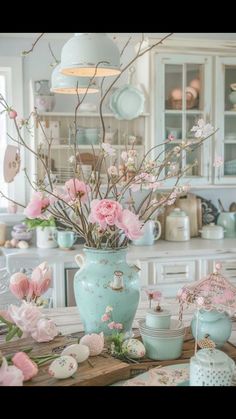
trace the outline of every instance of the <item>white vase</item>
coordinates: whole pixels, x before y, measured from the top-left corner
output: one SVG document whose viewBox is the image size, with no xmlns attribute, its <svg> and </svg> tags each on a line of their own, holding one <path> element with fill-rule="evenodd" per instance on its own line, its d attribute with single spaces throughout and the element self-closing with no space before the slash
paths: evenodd
<svg viewBox="0 0 236 419">
<path fill-rule="evenodd" d="M 38 248 L 44 248 L 42 249 L 51 248 L 55 248 L 58 246 L 57 242 L 55 238 L 56 227 L 52 227 L 48 226 L 49 227 L 37 227 L 36 230 L 36 244 Z"/>
</svg>

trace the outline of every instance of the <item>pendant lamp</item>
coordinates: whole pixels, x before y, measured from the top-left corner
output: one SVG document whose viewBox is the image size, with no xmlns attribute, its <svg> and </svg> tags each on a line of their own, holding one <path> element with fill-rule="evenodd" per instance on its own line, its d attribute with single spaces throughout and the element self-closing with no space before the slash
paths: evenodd
<svg viewBox="0 0 236 419">
<path fill-rule="evenodd" d="M 114 42 L 104 33 L 76 33 L 73 38 L 72 38 L 63 46 L 61 56 L 61 72 L 66 75 L 86 77 L 97 77 L 114 76 L 120 73 L 120 53 L 118 48 Z"/>
<path fill-rule="evenodd" d="M 99 88 L 96 84 L 95 80 L 91 81 L 91 79 L 83 77 L 79 78 L 78 77 L 70 76 L 65 75 L 60 72 L 61 66 L 59 63 L 52 72 L 51 77 L 51 92 L 57 93 L 68 94 L 87 94 L 99 92 Z"/>
</svg>

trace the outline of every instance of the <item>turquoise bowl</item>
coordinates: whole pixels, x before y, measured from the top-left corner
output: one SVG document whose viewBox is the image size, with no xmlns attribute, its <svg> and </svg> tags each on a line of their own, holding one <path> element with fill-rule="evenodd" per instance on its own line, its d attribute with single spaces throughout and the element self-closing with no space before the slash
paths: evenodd
<svg viewBox="0 0 236 419">
<path fill-rule="evenodd" d="M 150 336 L 141 332 L 140 332 L 146 351 L 147 357 L 154 360 L 169 360 L 176 359 L 180 357 L 182 352 L 184 337 L 184 330 L 183 334 L 178 336 L 172 337 L 171 336 L 165 337 L 156 337 Z"/>
</svg>

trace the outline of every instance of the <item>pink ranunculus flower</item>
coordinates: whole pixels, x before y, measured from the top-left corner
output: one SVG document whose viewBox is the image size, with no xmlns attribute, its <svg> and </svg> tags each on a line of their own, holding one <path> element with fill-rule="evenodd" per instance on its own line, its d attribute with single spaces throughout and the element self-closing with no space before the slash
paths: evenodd
<svg viewBox="0 0 236 419">
<path fill-rule="evenodd" d="M 10 279 L 10 281 L 9 288 L 13 295 L 15 295 L 17 299 L 22 299 L 27 296 L 29 288 L 29 282 L 28 277 L 24 274 L 19 272 L 14 274 L 13 274 Z"/>
<path fill-rule="evenodd" d="M 79 180 L 75 178 L 73 178 L 71 179 L 65 183 L 65 188 L 72 201 L 78 198 L 79 198 L 82 203 L 86 202 L 88 198 L 88 194 L 89 188 L 84 182 Z"/>
<path fill-rule="evenodd" d="M 0 367 L 0 386 L 23 386 L 24 375 L 23 375 L 22 371 L 15 366 L 8 366 L 7 360 L 4 357 L 2 360 L 2 364 Z"/>
<path fill-rule="evenodd" d="M 123 210 L 123 211 L 119 220 L 116 224 L 117 227 L 123 230 L 126 236 L 127 237 L 131 240 L 135 240 L 139 238 L 144 234 L 142 230 L 143 223 L 139 220 L 137 215 L 134 214 L 134 213 L 127 209 Z"/>
<path fill-rule="evenodd" d="M 110 315 L 107 313 L 106 313 L 101 317 L 101 321 L 104 322 L 108 321 L 110 319 Z"/>
<path fill-rule="evenodd" d="M 42 213 L 49 205 L 50 203 L 48 198 L 43 196 L 44 195 L 40 192 L 34 192 L 34 193 L 31 200 L 27 206 L 24 211 L 24 213 L 27 217 L 31 219 L 39 217 Z"/>
<path fill-rule="evenodd" d="M 121 205 L 117 202 L 112 200 L 106 199 L 98 200 L 96 199 L 91 202 L 91 212 L 89 216 L 89 222 L 93 223 L 97 223 L 99 224 L 101 228 L 106 229 L 107 225 L 117 225 L 117 223 L 122 214 L 122 209 Z"/>
<path fill-rule="evenodd" d="M 32 337 L 38 342 L 47 342 L 53 340 L 58 334 L 58 330 L 56 326 L 53 321 L 48 319 L 42 318 L 40 318 L 37 323 L 35 328 L 31 334 Z"/>
<path fill-rule="evenodd" d="M 14 109 L 10 109 L 12 110 L 9 110 L 8 114 L 10 119 L 15 119 L 17 117 L 17 113 Z"/>
<path fill-rule="evenodd" d="M 52 278 L 52 274 L 51 270 L 48 265 L 47 262 L 43 262 L 37 267 L 33 270 L 31 277 L 30 290 L 30 295 L 33 292 L 34 295 L 38 297 L 45 293 L 50 287 Z"/>
<path fill-rule="evenodd" d="M 114 329 L 115 328 L 117 330 L 122 330 L 123 328 L 123 324 L 121 323 L 115 323 Z"/>
<path fill-rule="evenodd" d="M 37 364 L 30 359 L 28 355 L 24 352 L 18 352 L 13 356 L 12 361 L 15 366 L 16 367 L 22 371 L 24 377 L 24 381 L 28 381 L 29 380 L 38 374 L 38 368 Z"/>
<path fill-rule="evenodd" d="M 27 302 L 23 301 L 21 305 L 21 306 L 10 305 L 9 309 L 8 310 L 10 315 L 14 322 L 25 334 L 25 336 L 30 333 L 34 330 L 36 326 L 38 321 L 42 316 L 40 309 L 32 303 Z"/>
</svg>

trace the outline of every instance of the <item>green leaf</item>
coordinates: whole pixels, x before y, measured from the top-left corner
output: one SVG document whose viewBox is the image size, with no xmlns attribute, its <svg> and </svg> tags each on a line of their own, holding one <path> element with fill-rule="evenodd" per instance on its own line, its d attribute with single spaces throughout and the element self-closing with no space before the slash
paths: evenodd
<svg viewBox="0 0 236 419">
<path fill-rule="evenodd" d="M 32 219 L 28 219 L 28 218 L 24 220 L 24 222 L 27 226 L 29 230 L 39 227 L 43 228 L 48 227 L 55 227 L 56 225 L 55 221 L 53 217 L 51 217 L 47 220 L 43 220 L 38 218 Z"/>
<path fill-rule="evenodd" d="M 22 330 L 18 328 L 17 333 L 17 335 L 20 339 L 22 337 L 23 333 L 23 331 Z"/>
<path fill-rule="evenodd" d="M 8 341 L 10 341 L 15 335 L 16 334 L 17 334 L 19 329 L 18 326 L 14 326 L 10 328 L 10 330 L 6 336 L 5 340 Z"/>
<path fill-rule="evenodd" d="M 13 325 L 14 324 L 10 322 L 4 318 L 5 317 L 0 316 L 0 321 L 5 324 L 9 326 L 9 327 Z"/>
</svg>

